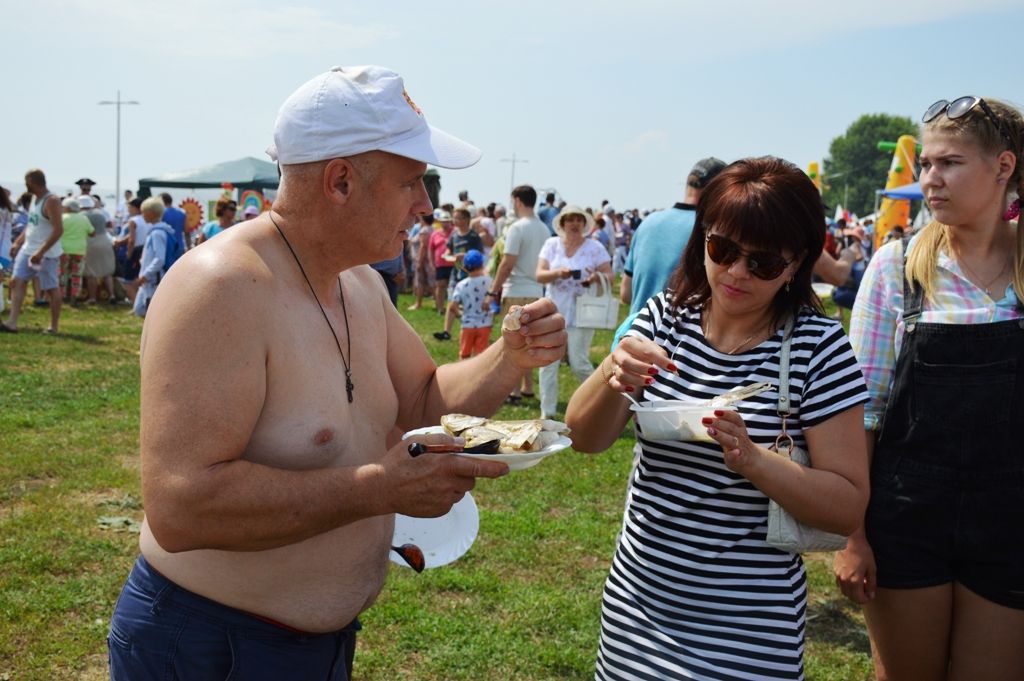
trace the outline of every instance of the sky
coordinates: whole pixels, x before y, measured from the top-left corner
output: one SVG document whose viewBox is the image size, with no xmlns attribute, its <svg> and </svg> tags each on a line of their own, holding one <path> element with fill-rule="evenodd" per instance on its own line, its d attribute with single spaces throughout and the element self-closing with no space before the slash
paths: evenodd
<svg viewBox="0 0 1024 681">
<path fill-rule="evenodd" d="M 596 206 L 605 198 L 619 209 L 663 207 L 681 199 L 685 178 L 694 161 L 712 154 L 727 161 L 770 153 L 804 167 L 827 156 L 830 142 L 865 112 L 919 117 L 933 101 L 972 94 L 1024 104 L 1021 35 L 1023 0 L 930 0 L 830 2 L 802 0 L 629 0 L 519 0 L 515 3 L 393 0 L 389 2 L 224 0 L 37 0 L 6 4 L 0 49 L 6 87 L 0 112 L 0 184 L 20 194 L 26 169 L 43 168 L 53 189 L 66 189 L 81 175 L 98 181 L 96 192 L 112 196 L 116 182 L 116 108 L 97 104 L 118 97 L 140 103 L 122 108 L 120 187 L 135 188 L 137 179 L 250 156 L 265 159 L 278 107 L 302 83 L 336 65 L 381 64 L 397 71 L 430 123 L 483 149 L 483 160 L 467 170 L 441 170 L 442 200 L 455 202 L 458 191 L 466 188 L 477 204 L 508 201 L 515 155 L 514 181 L 557 190 L 567 202 Z"/>
</svg>

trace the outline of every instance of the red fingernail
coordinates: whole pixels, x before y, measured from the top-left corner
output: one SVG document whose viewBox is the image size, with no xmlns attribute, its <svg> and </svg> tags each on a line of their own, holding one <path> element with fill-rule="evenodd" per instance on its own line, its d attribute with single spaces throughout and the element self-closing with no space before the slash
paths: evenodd
<svg viewBox="0 0 1024 681">
<path fill-rule="evenodd" d="M 677 373 L 679 372 L 679 370 L 674 364 L 670 364 L 666 366 L 669 371 L 671 371 Z"/>
<path fill-rule="evenodd" d="M 635 392 L 635 388 L 631 386 L 626 386 L 625 389 L 628 392 Z"/>
<path fill-rule="evenodd" d="M 723 411 L 721 410 L 716 410 L 715 409 L 714 414 L 716 417 L 720 417 L 723 415 Z"/>
<path fill-rule="evenodd" d="M 702 424 L 708 426 L 712 425 L 713 421 L 714 420 L 710 417 L 703 417 L 701 420 Z"/>
<path fill-rule="evenodd" d="M 645 379 L 645 385 L 650 385 L 654 384 L 655 380 L 653 378 L 649 378 Z"/>
<path fill-rule="evenodd" d="M 659 371 L 657 367 L 650 367 L 647 372 L 651 375 L 656 375 L 660 372 Z"/>
</svg>

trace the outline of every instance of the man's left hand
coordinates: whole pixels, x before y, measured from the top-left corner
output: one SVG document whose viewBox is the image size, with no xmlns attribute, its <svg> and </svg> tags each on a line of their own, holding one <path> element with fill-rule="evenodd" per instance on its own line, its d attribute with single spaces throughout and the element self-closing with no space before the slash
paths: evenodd
<svg viewBox="0 0 1024 681">
<path fill-rule="evenodd" d="M 523 369 L 535 368 L 547 365 L 562 358 L 565 354 L 567 345 L 567 336 L 564 319 L 551 299 L 542 298 L 523 307 L 520 319 L 520 329 L 508 330 L 503 323 L 502 331 L 505 347 L 514 362 Z"/>
</svg>

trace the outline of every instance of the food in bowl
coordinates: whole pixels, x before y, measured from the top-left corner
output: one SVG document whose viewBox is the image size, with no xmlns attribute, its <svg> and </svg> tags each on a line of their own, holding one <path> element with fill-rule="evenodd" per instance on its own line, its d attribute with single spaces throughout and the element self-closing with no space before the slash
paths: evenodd
<svg viewBox="0 0 1024 681">
<path fill-rule="evenodd" d="M 714 407 L 704 403 L 674 400 L 664 401 L 644 402 L 630 407 L 635 414 L 642 436 L 648 439 L 713 442 L 714 441 L 707 433 L 706 428 L 701 422 L 704 417 L 713 417 L 716 410 L 735 410 L 722 407 Z"/>
</svg>

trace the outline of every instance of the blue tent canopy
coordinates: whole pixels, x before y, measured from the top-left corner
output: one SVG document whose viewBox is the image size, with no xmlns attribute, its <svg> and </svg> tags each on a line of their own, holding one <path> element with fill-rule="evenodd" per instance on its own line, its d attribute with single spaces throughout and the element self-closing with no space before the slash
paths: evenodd
<svg viewBox="0 0 1024 681">
<path fill-rule="evenodd" d="M 923 195 L 919 182 L 915 182 L 910 184 L 888 190 L 878 190 L 877 193 L 884 197 L 896 199 L 923 200 Z"/>
</svg>

